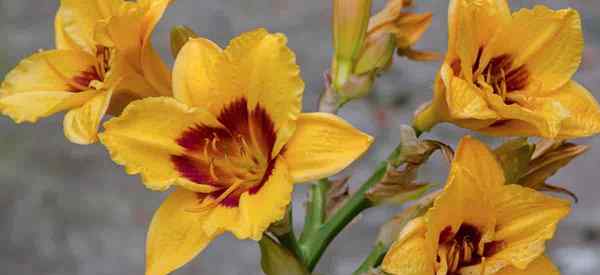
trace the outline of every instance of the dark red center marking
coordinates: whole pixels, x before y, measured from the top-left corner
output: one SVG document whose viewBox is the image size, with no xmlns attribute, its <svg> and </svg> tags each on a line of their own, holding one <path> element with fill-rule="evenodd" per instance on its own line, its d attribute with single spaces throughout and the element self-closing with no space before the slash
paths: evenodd
<svg viewBox="0 0 600 275">
<path fill-rule="evenodd" d="M 81 92 L 88 89 L 93 81 L 104 81 L 105 76 L 110 69 L 111 57 L 111 53 L 109 48 L 102 46 L 97 46 L 96 57 L 96 65 L 90 67 L 71 78 L 72 83 L 69 83 L 70 91 L 76 93 Z"/>
<path fill-rule="evenodd" d="M 448 264 L 448 274 L 453 275 L 459 274 L 458 272 L 461 268 L 481 263 L 483 257 L 488 257 L 492 256 L 501 250 L 505 243 L 501 241 L 494 241 L 486 243 L 485 242 L 483 251 L 480 251 L 479 247 L 482 240 L 482 233 L 477 227 L 469 224 L 463 223 L 455 234 L 449 226 L 443 229 L 439 236 L 439 242 L 440 248 L 449 250 L 447 252 L 446 260 Z M 441 262 L 439 253 L 436 261 Z"/>
<path fill-rule="evenodd" d="M 204 125 L 193 125 L 177 139 L 177 143 L 187 150 L 184 154 L 171 156 L 172 162 L 181 175 L 191 181 L 200 184 L 211 185 L 220 189 L 208 195 L 214 199 L 221 197 L 226 194 L 220 204 L 232 207 L 238 206 L 240 197 L 244 192 L 257 193 L 271 175 L 274 167 L 275 162 L 272 153 L 276 138 L 274 123 L 264 108 L 259 105 L 249 111 L 246 98 L 241 98 L 224 107 L 217 119 L 225 128 L 217 128 Z M 225 194 L 232 186 L 237 186 L 231 193 Z"/>
<path fill-rule="evenodd" d="M 481 60 L 484 48 L 480 46 L 476 58 L 472 67 L 472 73 L 479 73 L 494 90 L 494 93 L 500 94 L 502 88 L 507 93 L 524 89 L 529 84 L 530 74 L 525 65 L 522 65 L 518 67 L 513 67 L 513 58 L 511 55 L 505 54 L 498 56 L 492 58 L 482 70 L 481 67 Z M 455 76 L 460 77 L 462 72 L 461 61 L 460 59 L 456 59 L 449 64 Z M 474 79 L 475 84 L 479 86 L 476 79 Z M 511 104 L 515 102 L 505 102 Z"/>
</svg>

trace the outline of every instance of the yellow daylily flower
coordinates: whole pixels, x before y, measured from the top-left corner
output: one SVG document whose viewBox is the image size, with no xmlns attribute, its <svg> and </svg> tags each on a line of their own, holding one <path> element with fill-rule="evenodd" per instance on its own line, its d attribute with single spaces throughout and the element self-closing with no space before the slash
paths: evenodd
<svg viewBox="0 0 600 275">
<path fill-rule="evenodd" d="M 557 270 L 543 254 L 545 249 L 545 241 L 553 237 L 558 222 L 570 212 L 570 202 L 548 196 L 534 190 L 517 185 L 505 185 L 504 174 L 493 153 L 482 143 L 467 136 L 461 140 L 454 158 L 445 188 L 425 215 L 411 221 L 402 232 L 385 257 L 382 266 L 383 270 L 391 274 L 414 275 L 478 274 L 513 275 L 522 274 L 543 275 L 560 274 Z"/>
<path fill-rule="evenodd" d="M 580 64 L 584 42 L 579 13 L 574 9 L 552 10 L 544 6 L 537 6 L 532 9 L 522 9 L 512 14 L 506 0 L 452 0 L 449 9 L 449 39 L 448 52 L 434 86 L 434 98 L 431 104 L 416 116 L 415 126 L 425 132 L 438 122 L 449 122 L 487 134 L 501 136 L 539 136 L 549 138 L 574 138 L 600 133 L 600 106 L 588 90 L 571 79 Z"/>
<path fill-rule="evenodd" d="M 64 121 L 64 131 L 67 138 L 74 143 L 87 144 L 96 142 L 99 123 L 105 113 L 118 114 L 127 103 L 134 99 L 171 94 L 169 70 L 151 46 L 150 35 L 169 4 L 169 0 L 141 0 L 136 3 L 122 0 L 92 0 L 88 1 L 72 0 L 62 0 L 55 19 L 56 49 L 38 52 L 20 62 L 6 77 L 0 88 L 0 110 L 18 123 L 25 122 L 35 122 L 39 119 L 63 111 L 67 111 Z"/>
<path fill-rule="evenodd" d="M 262 28 L 234 38 L 224 50 L 211 41 L 201 38 L 190 39 L 181 49 L 175 63 L 173 74 L 174 98 L 149 98 L 133 102 L 123 111 L 122 115 L 107 122 L 100 139 L 107 147 L 114 161 L 124 166 L 129 174 L 141 174 L 144 184 L 151 189 L 164 190 L 173 185 L 178 186 L 156 213 L 148 234 L 147 275 L 167 274 L 185 264 L 206 247 L 210 241 L 225 232 L 232 232 L 237 238 L 259 240 L 268 226 L 283 217 L 286 207 L 290 202 L 294 182 L 303 182 L 329 176 L 338 172 L 364 153 L 372 142 L 372 138 L 358 130 L 337 116 L 323 113 L 301 113 L 301 102 L 304 86 L 293 52 L 286 46 L 287 40 L 283 34 L 271 34 Z"/>
</svg>

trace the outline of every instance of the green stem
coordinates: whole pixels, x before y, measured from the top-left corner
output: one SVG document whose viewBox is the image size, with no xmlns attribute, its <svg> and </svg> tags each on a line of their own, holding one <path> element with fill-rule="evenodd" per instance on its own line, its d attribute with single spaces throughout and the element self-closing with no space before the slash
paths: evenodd
<svg viewBox="0 0 600 275">
<path fill-rule="evenodd" d="M 310 238 L 318 232 L 325 219 L 325 213 L 326 193 L 330 184 L 329 179 L 322 179 L 317 183 L 312 185 L 310 190 L 306 216 L 304 228 L 301 235 L 300 240 L 301 243 Z"/>
<path fill-rule="evenodd" d="M 374 246 L 374 247 L 368 256 L 361 264 L 357 270 L 352 274 L 355 275 L 360 275 L 367 272 L 368 271 L 372 268 L 380 265 L 388 249 L 383 243 L 379 242 Z"/>
<path fill-rule="evenodd" d="M 268 230 L 276 237 L 280 244 L 284 246 L 289 250 L 299 259 L 303 259 L 303 255 L 293 229 L 293 221 L 292 208 L 288 207 L 285 217 L 279 222 L 272 225 Z"/>
<path fill-rule="evenodd" d="M 388 164 L 388 160 L 396 158 L 400 152 L 400 145 L 392 153 L 387 160 L 380 163 L 372 175 L 330 219 L 326 223 L 322 225 L 317 234 L 312 235 L 312 237 L 307 239 L 301 243 L 301 248 L 304 252 L 307 267 L 311 272 L 318 262 L 325 250 L 334 238 L 353 220 L 364 210 L 372 206 L 368 199 L 364 196 L 368 191 L 383 178 L 386 172 Z"/>
<path fill-rule="evenodd" d="M 295 254 L 299 259 L 303 259 L 302 250 L 301 250 L 294 233 L 295 232 L 291 231 L 279 236 L 277 236 L 277 238 L 281 244 L 287 248 Z"/>
</svg>

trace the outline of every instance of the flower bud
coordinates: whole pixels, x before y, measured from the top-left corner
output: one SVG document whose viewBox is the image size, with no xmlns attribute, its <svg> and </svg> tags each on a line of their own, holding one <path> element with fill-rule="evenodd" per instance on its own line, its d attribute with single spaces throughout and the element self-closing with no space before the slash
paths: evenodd
<svg viewBox="0 0 600 275">
<path fill-rule="evenodd" d="M 193 38 L 197 38 L 199 36 L 195 32 L 188 27 L 181 25 L 172 28 L 170 36 L 171 41 L 171 51 L 174 58 L 176 58 L 179 52 L 183 46 L 187 43 L 189 39 Z"/>
<path fill-rule="evenodd" d="M 343 85 L 348 81 L 353 70 L 357 59 L 363 46 L 365 39 L 371 11 L 371 0 L 333 0 L 333 46 L 335 52 L 332 67 L 333 85 L 336 90 L 340 90 Z"/>
<path fill-rule="evenodd" d="M 309 273 L 306 269 L 291 252 L 277 243 L 265 234 L 259 243 L 261 254 L 261 265 L 262 269 L 266 275 L 279 275 L 283 274 L 294 275 L 308 275 Z"/>
<path fill-rule="evenodd" d="M 396 40 L 393 34 L 389 33 L 383 33 L 373 37 L 369 37 L 354 69 L 354 73 L 359 75 L 374 72 L 378 72 L 384 70 L 391 63 L 396 47 Z"/>
</svg>

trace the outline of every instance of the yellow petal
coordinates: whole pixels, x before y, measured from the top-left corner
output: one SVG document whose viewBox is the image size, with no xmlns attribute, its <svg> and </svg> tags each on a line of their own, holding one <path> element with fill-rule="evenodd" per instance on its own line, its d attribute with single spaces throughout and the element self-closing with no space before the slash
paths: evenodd
<svg viewBox="0 0 600 275">
<path fill-rule="evenodd" d="M 215 99 L 225 95 L 229 100 L 241 96 L 235 93 L 231 98 L 222 91 L 217 90 L 214 64 L 221 54 L 222 50 L 216 44 L 209 40 L 202 38 L 190 39 L 182 48 L 176 59 L 173 71 L 173 89 L 174 97 L 183 102 L 191 106 L 202 106 L 211 109 L 217 116 L 221 110 L 222 104 L 214 107 L 210 105 L 216 100 Z"/>
<path fill-rule="evenodd" d="M 549 196 L 535 190 L 515 185 L 506 185 L 501 193 L 493 199 L 496 206 L 497 218 L 496 240 L 502 241 L 504 246 L 499 252 L 491 257 L 491 260 L 503 260 L 518 268 L 523 269 L 544 252 L 545 242 L 553 237 L 558 222 L 566 216 L 570 210 L 570 202 Z"/>
<path fill-rule="evenodd" d="M 499 29 L 503 28 L 510 20 L 510 9 L 506 0 L 454 0 L 450 2 L 449 15 L 449 40 L 447 61 L 452 62 L 458 57 L 461 62 L 462 72 L 466 81 L 472 81 L 472 69 L 476 59 L 479 49 L 488 43 L 494 33 Z"/>
<path fill-rule="evenodd" d="M 254 195 L 248 191 L 242 194 L 239 203 L 239 207 L 233 207 L 219 206 L 215 208 L 207 219 L 204 229 L 207 233 L 217 232 L 221 230 L 225 230 L 231 232 L 239 239 L 247 239 L 260 240 L 264 232 L 268 227 L 272 223 L 279 220 L 284 216 L 287 206 L 291 201 L 291 197 L 293 189 L 293 183 L 289 173 L 287 165 L 283 159 L 277 159 L 271 175 L 261 188 Z"/>
<path fill-rule="evenodd" d="M 189 210 L 198 207 L 199 203 L 199 199 L 196 193 L 178 187 L 173 193 L 168 196 L 161 206 L 156 212 L 151 222 L 147 238 L 146 267 L 146 275 L 164 275 L 168 274 L 184 265 L 190 261 L 198 254 L 205 249 L 208 244 L 222 232 L 216 232 L 212 234 L 208 234 L 202 229 L 206 219 L 205 213 L 190 212 Z"/>
<path fill-rule="evenodd" d="M 72 79 L 94 66 L 95 59 L 87 53 L 73 50 L 53 50 L 35 54 L 21 61 L 6 77 L 0 88 L 0 107 L 3 113 L 9 116 L 18 122 L 28 121 L 35 122 L 40 118 L 48 116 L 61 111 L 80 106 L 93 96 L 96 92 L 72 92 Z"/>
<path fill-rule="evenodd" d="M 108 18 L 117 12 L 123 0 L 90 0 L 86 1 L 74 0 L 61 0 L 60 8 L 62 25 L 63 29 L 62 31 L 67 37 L 81 48 L 89 53 L 95 53 L 96 49 L 96 43 L 94 40 L 94 30 L 98 21 Z"/>
<path fill-rule="evenodd" d="M 151 36 L 156 26 L 164 14 L 171 0 L 147 0 L 139 3 L 139 4 L 147 9 L 145 18 L 142 24 L 142 52 L 141 61 L 143 73 L 144 75 L 154 88 L 163 96 L 169 96 L 172 94 L 171 87 L 171 72 L 158 53 L 152 46 Z"/>
<path fill-rule="evenodd" d="M 133 2 L 124 2 L 115 14 L 109 18 L 96 23 L 94 31 L 94 41 L 104 46 L 116 49 L 118 54 L 126 57 L 126 60 L 138 71 L 142 71 L 141 64 L 142 32 L 142 23 L 146 12 Z"/>
<path fill-rule="evenodd" d="M 453 165 L 457 165 L 463 168 L 477 179 L 477 183 L 468 183 L 471 184 L 476 184 L 485 190 L 492 191 L 504 185 L 505 182 L 504 173 L 495 156 L 485 144 L 468 136 L 461 139 L 461 140 L 456 150 L 453 162 Z"/>
<path fill-rule="evenodd" d="M 418 218 L 409 222 L 405 227 L 395 243 L 391 247 L 382 262 L 382 270 L 393 275 L 430 275 L 434 274 L 434 259 L 425 239 L 426 227 L 422 218 Z"/>
<path fill-rule="evenodd" d="M 586 89 L 574 81 L 570 81 L 564 86 L 554 91 L 541 91 L 534 93 L 527 91 L 518 91 L 508 96 L 520 105 L 505 106 L 496 95 L 489 96 L 497 98 L 489 101 L 503 111 L 498 111 L 504 118 L 517 120 L 507 120 L 480 131 L 492 135 L 509 136 L 539 136 L 562 139 L 583 137 L 593 135 L 600 131 L 600 109 L 596 100 Z"/>
<path fill-rule="evenodd" d="M 98 139 L 97 135 L 100 122 L 107 110 L 111 100 L 112 95 L 112 91 L 104 91 L 99 93 L 79 108 L 69 111 L 65 116 L 63 124 L 65 136 L 73 143 L 82 144 L 88 144 L 95 143 Z"/>
<path fill-rule="evenodd" d="M 504 173 L 493 154 L 486 145 L 470 137 L 465 137 L 460 141 L 453 160 L 447 184 L 442 193 L 435 201 L 433 206 L 426 215 L 428 228 L 427 232 L 430 245 L 437 251 L 440 233 L 450 228 L 452 232 L 456 233 L 463 222 L 475 226 L 481 230 L 484 240 L 492 237 L 496 220 L 492 198 L 500 190 L 504 183 Z"/>
<path fill-rule="evenodd" d="M 548 98 L 545 99 L 521 95 L 516 93 L 509 95 L 509 98 L 518 104 L 507 104 L 502 100 L 500 96 L 490 93 L 486 93 L 487 100 L 490 105 L 499 115 L 504 120 L 520 120 L 532 126 L 528 128 L 536 128 L 535 136 L 540 136 L 548 138 L 555 138 L 559 133 L 562 122 L 570 116 L 569 112 L 559 101 Z M 480 131 L 504 136 L 517 135 L 521 133 L 508 131 L 512 129 L 507 127 L 503 121 Z M 531 129 L 527 132 L 533 132 Z"/>
<path fill-rule="evenodd" d="M 184 150 L 176 141 L 187 129 L 199 124 L 216 127 L 222 127 L 210 113 L 200 109 L 188 107 L 171 98 L 160 98 L 156 97 L 131 102 L 120 117 L 112 119 L 104 124 L 105 131 L 100 136 L 102 143 L 106 146 L 115 162 L 125 167 L 127 174 L 141 174 L 144 184 L 149 188 L 157 190 L 165 190 L 177 180 L 182 179 L 171 160 L 171 156 L 181 154 Z"/>
<path fill-rule="evenodd" d="M 335 174 L 345 168 L 362 155 L 369 147 L 373 141 L 373 138 L 357 129 L 342 119 L 334 115 L 323 113 L 305 113 L 300 115 L 296 131 L 294 135 L 286 146 L 283 154 L 289 166 L 291 175 L 295 182 L 304 182 L 330 176 Z"/>
<path fill-rule="evenodd" d="M 286 46 L 287 40 L 283 34 L 271 34 L 262 28 L 254 31 L 243 34 L 232 40 L 222 56 L 215 64 L 218 90 L 222 94 L 207 102 L 210 110 L 216 109 L 220 111 L 219 107 L 231 103 L 232 99 L 241 96 L 247 97 L 249 110 L 253 110 L 258 105 L 265 109 L 274 122 L 277 139 L 272 153 L 274 157 L 291 136 L 295 128 L 295 122 L 301 110 L 301 103 L 304 87 L 304 83 L 300 76 L 299 68 L 295 61 L 295 54 Z"/>
<path fill-rule="evenodd" d="M 529 264 L 525 269 L 521 269 L 513 267 L 507 267 L 494 274 L 497 275 L 560 275 L 560 272 L 556 266 L 545 256 L 540 256 L 534 261 Z"/>
<path fill-rule="evenodd" d="M 147 80 L 131 63 L 127 61 L 126 56 L 117 53 L 113 58 L 110 71 L 107 73 L 105 81 L 105 86 L 112 87 L 114 88 L 115 92 L 125 92 L 137 98 L 142 98 L 156 96 L 160 96 L 159 92 L 153 88 Z"/>
<path fill-rule="evenodd" d="M 451 68 L 447 65 L 443 65 L 441 72 L 441 76 L 446 88 L 445 95 L 449 113 L 452 119 L 467 119 L 490 120 L 496 119 L 498 116 L 494 111 L 489 108 L 487 103 L 482 96 L 483 92 L 476 86 L 460 78 L 454 76 Z"/>
<path fill-rule="evenodd" d="M 272 173 L 268 180 L 264 184 L 255 194 L 248 193 L 244 193 L 240 200 L 240 211 L 242 216 L 245 221 L 245 231 L 249 238 L 257 241 L 261 239 L 264 232 L 269 226 L 272 223 L 282 219 L 292 198 L 293 182 L 285 160 L 278 158 Z M 239 236 L 243 234 L 238 233 L 235 235 Z"/>
<path fill-rule="evenodd" d="M 71 39 L 65 32 L 63 20 L 63 9 L 58 9 L 55 19 L 55 44 L 57 49 L 65 49 L 80 50 L 81 48 L 75 43 Z"/>
<path fill-rule="evenodd" d="M 568 139 L 594 135 L 600 132 L 600 107 L 597 101 L 591 93 L 584 87 L 574 81 L 570 81 L 564 86 L 548 94 L 545 98 L 558 102 L 564 108 L 568 111 L 569 115 L 561 122 L 558 138 L 564 139 Z"/>
<path fill-rule="evenodd" d="M 513 68 L 517 68 L 524 64 L 532 79 L 529 83 L 541 83 L 541 89 L 546 91 L 556 89 L 566 84 L 578 68 L 581 60 L 584 43 L 579 14 L 573 9 L 566 9 L 554 11 L 544 6 L 537 6 L 533 9 L 523 9 L 513 14 L 513 19 L 509 25 L 502 29 L 493 39 L 486 48 L 484 55 L 493 57 L 508 54 L 513 58 Z"/>
</svg>

